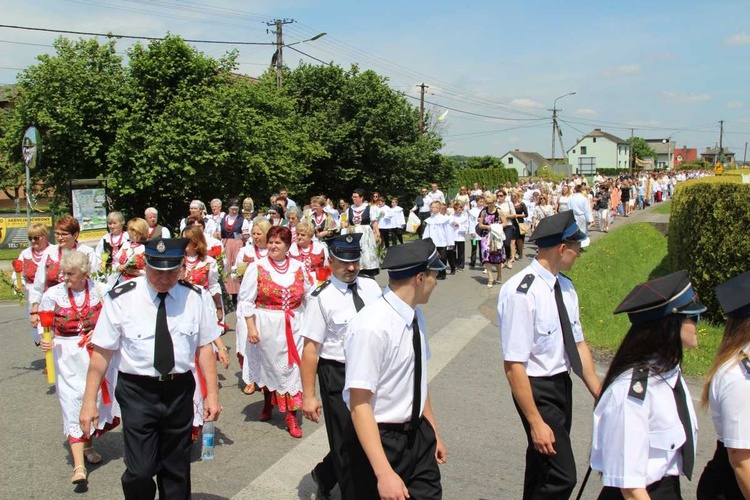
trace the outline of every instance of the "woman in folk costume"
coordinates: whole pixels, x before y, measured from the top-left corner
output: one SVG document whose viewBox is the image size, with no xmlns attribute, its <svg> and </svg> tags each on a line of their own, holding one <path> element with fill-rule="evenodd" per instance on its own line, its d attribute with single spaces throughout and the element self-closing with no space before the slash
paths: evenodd
<svg viewBox="0 0 750 500">
<path fill-rule="evenodd" d="M 322 196 L 314 196 L 311 200 L 311 213 L 307 219 L 314 225 L 314 241 L 319 241 L 335 235 L 338 230 L 337 223 L 333 216 L 326 212 L 326 199 Z"/>
<path fill-rule="evenodd" d="M 18 292 L 23 293 L 26 300 L 27 308 L 27 312 L 30 319 L 31 311 L 31 304 L 29 300 L 29 295 L 35 279 L 37 270 L 45 250 L 50 245 L 48 240 L 49 234 L 45 225 L 40 223 L 36 223 L 29 226 L 28 233 L 29 246 L 22 251 L 17 260 L 13 262 L 14 270 L 12 280 L 17 286 Z M 42 339 L 41 338 L 36 327 L 31 327 L 31 333 L 32 339 L 37 346 Z"/>
<path fill-rule="evenodd" d="M 79 424 L 79 418 L 91 351 L 90 340 L 102 306 L 103 295 L 107 286 L 89 279 L 90 263 L 87 255 L 78 251 L 65 252 L 60 265 L 64 281 L 48 289 L 43 295 L 38 310 L 40 314 L 54 313 L 53 328 L 54 337 L 51 343 L 41 341 L 42 351 L 53 350 L 56 374 L 56 392 L 62 408 L 63 418 L 63 430 L 70 444 L 74 468 L 71 481 L 74 485 L 88 482 L 88 474 L 83 461 L 94 464 L 101 463 L 102 458 L 93 447 L 93 440 L 86 440 Z M 120 411 L 114 397 L 117 373 L 117 363 L 112 363 L 101 386 L 98 398 L 99 424 L 92 434 L 98 436 L 119 424 Z"/>
<path fill-rule="evenodd" d="M 247 326 L 248 344 L 243 372 L 245 383 L 256 383 L 264 392 L 264 405 L 260 415 L 260 421 L 271 420 L 274 405 L 281 412 L 286 412 L 286 425 L 291 437 L 302 438 L 302 431 L 297 418 L 297 410 L 302 406 L 302 390 L 300 370 L 300 353 L 303 347 L 303 340 L 300 335 L 301 317 L 308 293 L 312 291 L 312 280 L 303 263 L 289 257 L 287 253 L 291 245 L 291 232 L 289 228 L 277 226 L 268 231 L 268 256 L 250 264 L 243 278 L 239 296 L 238 309 Z"/>
<path fill-rule="evenodd" d="M 352 198 L 352 203 L 342 216 L 342 233 L 362 233 L 361 242 L 360 274 L 374 276 L 379 273 L 379 260 L 377 254 L 377 245 L 380 241 L 380 233 L 377 218 L 377 210 L 365 201 L 365 190 L 357 188 L 353 191 Z"/>
<path fill-rule="evenodd" d="M 114 274 L 110 281 L 110 289 L 122 282 L 145 274 L 145 248 L 143 244 L 147 239 L 149 229 L 148 224 L 145 220 L 137 217 L 128 221 L 127 228 L 127 233 L 129 236 L 129 240 L 121 246 L 119 251 L 115 254 L 112 266 L 112 270 Z"/>
<path fill-rule="evenodd" d="M 249 238 L 251 229 L 251 222 L 245 219 L 239 212 L 240 208 L 238 199 L 232 199 L 229 201 L 228 214 L 220 220 L 219 224 L 222 241 L 225 251 L 225 269 L 231 270 L 235 265 L 237 255 Z M 239 281 L 230 274 L 225 281 L 226 292 L 231 296 L 234 302 L 236 302 L 236 296 L 239 290 Z"/>
<path fill-rule="evenodd" d="M 221 289 L 219 282 L 218 268 L 214 259 L 207 255 L 207 247 L 204 234 L 201 228 L 195 225 L 186 227 L 182 233 L 182 237 L 188 239 L 188 244 L 186 248 L 183 266 L 183 281 L 207 290 L 212 297 L 216 308 L 217 321 L 221 323 L 224 319 L 222 307 Z M 197 438 L 203 425 L 203 401 L 206 396 L 206 384 L 205 379 L 200 369 L 196 354 L 196 361 L 193 373 L 196 383 L 194 398 L 193 439 Z M 213 341 L 219 360 L 226 369 L 230 361 L 227 348 L 220 337 Z"/>
<path fill-rule="evenodd" d="M 328 250 L 326 245 L 318 241 L 313 241 L 314 231 L 313 225 L 307 221 L 302 221 L 297 226 L 297 242 L 292 244 L 289 251 L 289 256 L 305 264 L 305 268 L 311 275 L 314 282 L 318 280 L 318 271 L 328 266 Z"/>
<path fill-rule="evenodd" d="M 233 276 L 241 282 L 248 266 L 252 263 L 267 256 L 268 252 L 266 235 L 271 228 L 271 224 L 269 220 L 261 216 L 257 216 L 253 221 L 253 226 L 251 232 L 251 238 L 245 246 L 238 252 L 234 266 L 231 271 Z M 248 349 L 246 345 L 247 341 L 247 334 L 246 323 L 241 315 L 241 310 L 238 309 L 237 313 L 236 332 L 236 348 L 238 361 L 241 369 L 243 366 L 245 353 Z M 249 395 L 254 393 L 257 386 L 253 383 L 247 383 L 243 389 L 244 393 Z M 249 352 L 256 353 L 251 348 Z"/>
<path fill-rule="evenodd" d="M 118 211 L 112 211 L 107 216 L 107 223 L 108 233 L 103 236 L 99 241 L 95 249 L 95 253 L 98 259 L 102 264 L 102 270 L 107 272 L 112 268 L 115 256 L 123 245 L 128 241 L 129 235 L 125 229 L 125 222 L 123 214 Z"/>
</svg>

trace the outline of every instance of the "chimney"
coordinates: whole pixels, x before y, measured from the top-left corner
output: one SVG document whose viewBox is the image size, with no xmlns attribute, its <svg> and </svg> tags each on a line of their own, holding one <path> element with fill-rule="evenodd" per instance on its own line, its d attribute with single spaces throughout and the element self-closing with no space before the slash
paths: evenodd
<svg viewBox="0 0 750 500">
<path fill-rule="evenodd" d="M 514 152 L 520 152 L 520 150 L 519 149 L 515 149 Z"/>
</svg>

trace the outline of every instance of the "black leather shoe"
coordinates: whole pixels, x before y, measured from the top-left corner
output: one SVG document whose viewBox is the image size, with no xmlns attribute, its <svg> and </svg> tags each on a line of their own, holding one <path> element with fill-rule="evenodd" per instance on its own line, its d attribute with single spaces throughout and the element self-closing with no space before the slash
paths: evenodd
<svg viewBox="0 0 750 500">
<path fill-rule="evenodd" d="M 315 469 L 311 472 L 311 476 L 316 485 L 316 492 L 311 496 L 311 500 L 331 500 L 331 493 L 329 489 L 325 489 L 324 487 L 318 480 L 315 473 Z"/>
</svg>

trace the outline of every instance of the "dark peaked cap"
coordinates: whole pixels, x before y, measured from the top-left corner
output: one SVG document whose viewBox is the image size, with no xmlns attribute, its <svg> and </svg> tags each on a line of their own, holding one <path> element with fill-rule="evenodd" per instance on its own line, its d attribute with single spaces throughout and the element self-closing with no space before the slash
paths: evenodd
<svg viewBox="0 0 750 500">
<path fill-rule="evenodd" d="M 579 229 L 572 211 L 564 211 L 564 212 L 543 218 L 538 224 L 535 230 L 529 238 L 529 241 L 534 241 L 539 248 L 545 248 L 552 247 L 565 242 L 579 242 L 585 239 L 586 235 Z"/>
<path fill-rule="evenodd" d="M 680 271 L 639 284 L 635 287 L 615 310 L 614 314 L 626 312 L 632 323 L 637 323 L 660 319 L 673 314 L 680 314 L 689 315 L 702 313 L 707 309 L 699 300 L 690 281 L 690 277 L 686 271 Z"/>
<path fill-rule="evenodd" d="M 150 240 L 144 242 L 146 261 L 147 265 L 158 270 L 172 270 L 182 265 L 185 250 L 189 242 L 188 238 L 159 238 Z"/>
<path fill-rule="evenodd" d="M 750 271 L 749 271 L 732 278 L 716 287 L 716 295 L 722 309 L 727 317 L 741 317 L 750 316 Z"/>
</svg>

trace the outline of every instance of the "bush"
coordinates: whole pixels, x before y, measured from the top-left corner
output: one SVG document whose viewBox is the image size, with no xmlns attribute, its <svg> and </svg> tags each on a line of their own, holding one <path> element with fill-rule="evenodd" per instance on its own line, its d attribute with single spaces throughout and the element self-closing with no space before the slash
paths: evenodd
<svg viewBox="0 0 750 500">
<path fill-rule="evenodd" d="M 508 182 L 514 183 L 518 181 L 518 173 L 515 169 L 497 168 L 483 168 L 481 169 L 461 169 L 456 171 L 456 181 L 457 185 L 472 186 L 476 181 L 480 186 L 485 185 L 489 187 L 495 187 Z"/>
<path fill-rule="evenodd" d="M 711 177 L 679 184 L 672 203 L 668 240 L 669 265 L 672 270 L 687 269 L 702 300 L 708 308 L 706 315 L 711 320 L 720 321 L 722 317 L 714 290 L 715 286 L 749 269 L 750 257 L 750 240 L 747 236 L 747 229 L 750 225 L 750 185 L 736 183 L 737 176 Z"/>
</svg>

